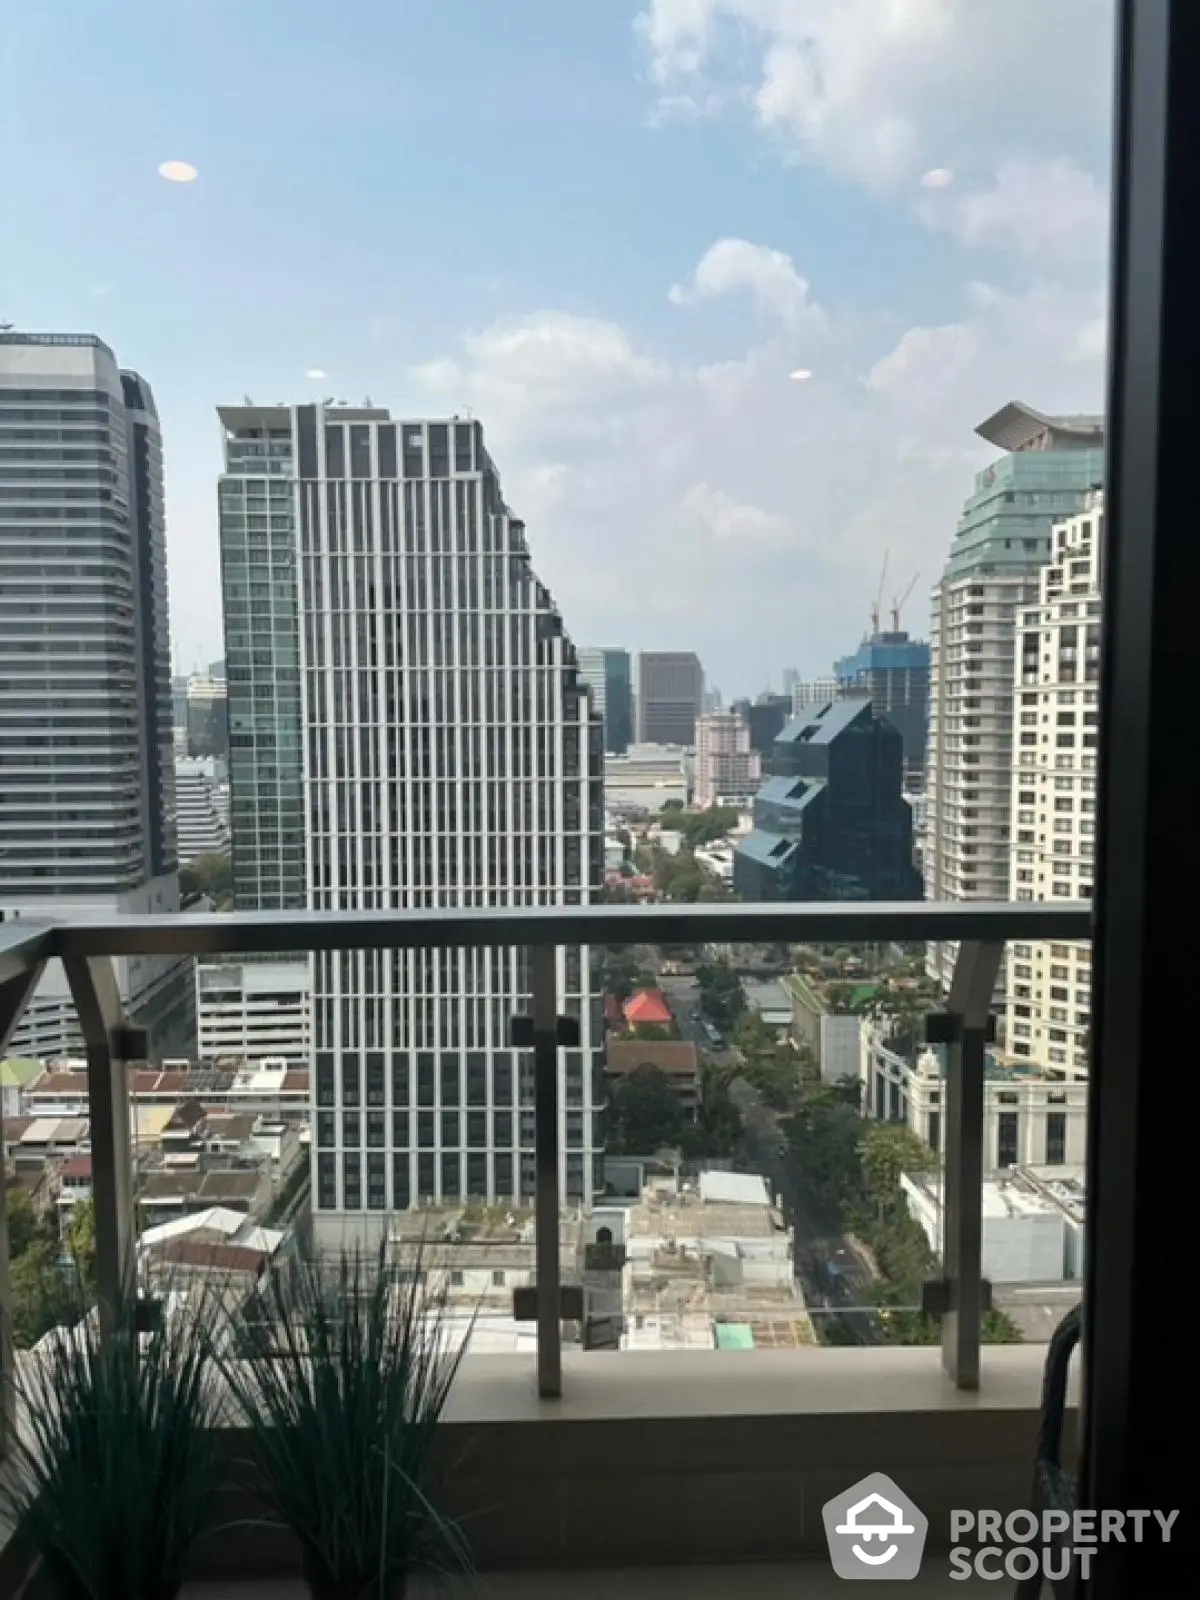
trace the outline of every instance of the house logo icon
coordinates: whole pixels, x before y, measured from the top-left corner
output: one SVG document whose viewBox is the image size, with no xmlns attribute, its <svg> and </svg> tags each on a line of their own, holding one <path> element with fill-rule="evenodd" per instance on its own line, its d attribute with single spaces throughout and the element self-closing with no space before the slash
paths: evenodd
<svg viewBox="0 0 1200 1600">
<path fill-rule="evenodd" d="M 875 1472 L 828 1501 L 823 1508 L 823 1518 L 831 1561 L 837 1576 L 846 1579 L 890 1580 L 905 1581 L 918 1577 L 929 1521 L 910 1498 L 885 1474 Z"/>
</svg>

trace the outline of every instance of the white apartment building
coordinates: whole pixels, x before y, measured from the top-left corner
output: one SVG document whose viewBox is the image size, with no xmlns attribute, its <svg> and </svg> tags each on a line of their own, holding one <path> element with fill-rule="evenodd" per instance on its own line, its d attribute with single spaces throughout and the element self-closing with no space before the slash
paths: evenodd
<svg viewBox="0 0 1200 1600">
<path fill-rule="evenodd" d="M 293 1066 L 307 1067 L 312 1046 L 312 985 L 309 959 L 295 960 L 228 962 L 197 964 L 196 973 L 197 1048 L 200 1058 L 211 1062 L 230 1057 L 251 1062 L 281 1058 Z"/>
<path fill-rule="evenodd" d="M 695 773 L 695 804 L 702 809 L 719 804 L 746 804 L 752 798 L 761 776 L 761 756 L 751 745 L 751 730 L 743 717 L 735 711 L 716 711 L 699 716 L 696 725 Z"/>
<path fill-rule="evenodd" d="M 1009 818 L 1012 766 L 1011 737 L 1016 612 L 1036 591 L 1032 575 L 970 575 L 942 581 L 935 592 L 931 637 L 933 662 L 927 788 L 923 816 L 926 831 L 920 847 L 927 899 L 1005 901 L 1009 883 Z M 954 946 L 934 946 L 932 974 L 947 988 L 953 971 Z"/>
<path fill-rule="evenodd" d="M 1083 1163 L 1086 1153 L 1087 1085 L 1064 1082 L 1044 1069 L 1014 1061 L 1010 1055 L 993 1054 L 988 1057 L 985 1082 L 984 1167 L 989 1173 L 1028 1164 L 1058 1167 Z M 886 1029 L 873 1019 L 863 1019 L 860 1030 L 860 1080 L 863 1114 L 873 1120 L 903 1122 L 936 1153 L 944 1150 L 945 1076 L 937 1051 L 925 1047 L 914 1062 L 889 1045 Z"/>
<path fill-rule="evenodd" d="M 214 758 L 177 757 L 175 763 L 176 814 L 179 861 L 183 866 L 201 856 L 227 853 L 229 848 L 228 797 L 220 792 L 226 788 L 224 765 Z"/>
<path fill-rule="evenodd" d="M 1057 524 L 1052 533 L 1052 559 L 1039 575 L 1037 602 L 1022 609 L 1018 617 L 1019 683 L 1014 711 L 1012 805 L 1015 822 L 1011 870 L 1011 898 L 1018 900 L 1090 900 L 1094 875 L 1098 728 L 1103 496 L 1097 493 L 1082 512 Z M 1074 1078 L 1086 1076 L 1091 995 L 1090 949 L 1086 943 L 1017 945 L 1010 950 L 1005 1039 L 1012 1053 Z"/>
</svg>

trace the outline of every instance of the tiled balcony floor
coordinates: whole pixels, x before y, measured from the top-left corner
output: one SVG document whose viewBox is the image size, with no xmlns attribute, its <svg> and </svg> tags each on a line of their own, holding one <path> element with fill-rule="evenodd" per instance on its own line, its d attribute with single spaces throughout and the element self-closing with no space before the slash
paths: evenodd
<svg viewBox="0 0 1200 1600">
<path fill-rule="evenodd" d="M 788 1600 L 845 1600 L 845 1585 L 823 1561 L 798 1563 L 679 1567 L 655 1569 L 488 1574 L 472 1580 L 440 1584 L 424 1577 L 413 1582 L 409 1600 L 516 1600 L 654 1600 Z M 261 1580 L 247 1583 L 194 1583 L 185 1587 L 181 1600 L 307 1600 L 307 1588 L 297 1580 Z M 996 1583 L 978 1579 L 951 1581 L 944 1557 L 934 1557 L 935 1569 L 915 1581 L 905 1600 L 949 1600 L 968 1592 L 967 1581 L 995 1595 Z M 853 1600 L 868 1600 L 871 1593 L 882 1597 L 894 1592 L 890 1583 L 875 1583 L 868 1594 L 865 1584 L 853 1592 Z"/>
</svg>

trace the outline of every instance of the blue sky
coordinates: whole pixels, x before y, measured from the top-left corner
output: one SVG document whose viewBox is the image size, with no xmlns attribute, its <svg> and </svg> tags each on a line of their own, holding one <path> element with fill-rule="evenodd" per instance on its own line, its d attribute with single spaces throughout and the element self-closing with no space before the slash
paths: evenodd
<svg viewBox="0 0 1200 1600">
<path fill-rule="evenodd" d="M 153 383 L 165 432 L 175 659 L 185 668 L 219 653 L 220 609 L 215 522 L 216 404 L 233 399 L 364 398 L 412 415 L 473 409 L 484 422 L 513 507 L 526 519 L 536 559 L 579 642 L 696 649 L 728 696 L 776 684 L 785 665 L 820 673 L 861 635 L 885 550 L 900 587 L 920 573 L 908 620 L 923 631 L 927 594 L 984 450 L 972 426 L 1013 396 L 1047 408 L 1098 408 L 1101 389 L 1110 19 L 1104 0 L 710 0 L 269 0 L 256 6 L 222 0 L 42 0 L 5 16 L 8 79 L 0 108 L 0 317 L 27 328 L 96 331 Z M 199 169 L 194 184 L 164 183 L 156 168 L 174 158 Z"/>
</svg>

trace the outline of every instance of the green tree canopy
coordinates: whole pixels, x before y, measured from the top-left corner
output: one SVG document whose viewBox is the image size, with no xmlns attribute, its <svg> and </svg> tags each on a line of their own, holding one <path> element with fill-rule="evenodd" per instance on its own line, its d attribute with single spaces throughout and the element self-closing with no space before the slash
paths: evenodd
<svg viewBox="0 0 1200 1600">
<path fill-rule="evenodd" d="M 196 894 L 206 894 L 219 905 L 231 899 L 233 887 L 231 857 L 227 854 L 205 854 L 197 857 L 180 869 L 179 877 L 181 893 L 185 898 Z"/>
<path fill-rule="evenodd" d="M 46 1230 L 34 1207 L 27 1191 L 14 1184 L 7 1191 L 7 1216 L 10 1257 L 14 1259 L 24 1254 L 40 1239 L 45 1239 Z"/>
<path fill-rule="evenodd" d="M 730 967 L 728 961 L 723 958 L 698 968 L 696 976 L 703 1010 L 719 1025 L 729 1028 L 745 1009 L 745 1001 L 740 980 Z"/>
<path fill-rule="evenodd" d="M 610 1096 L 610 1125 L 620 1150 L 627 1154 L 651 1154 L 662 1148 L 680 1144 L 685 1128 L 685 1119 L 679 1099 L 666 1076 L 656 1066 L 645 1064 L 636 1068 L 615 1087 Z"/>
<path fill-rule="evenodd" d="M 724 837 L 737 824 L 739 813 L 735 808 L 715 806 L 707 809 L 685 814 L 678 820 L 678 826 L 689 846 L 694 849 Z"/>
<path fill-rule="evenodd" d="M 936 1166 L 936 1158 L 930 1148 L 905 1125 L 892 1123 L 872 1123 L 867 1126 L 862 1136 L 860 1156 L 867 1190 L 876 1201 L 892 1200 L 899 1190 L 901 1173 L 924 1173 Z"/>
<path fill-rule="evenodd" d="M 94 1200 L 90 1197 L 76 1203 L 73 1209 L 67 1235 L 67 1245 L 76 1263 L 82 1283 L 90 1290 L 94 1290 L 96 1254 L 95 1209 Z"/>
</svg>

